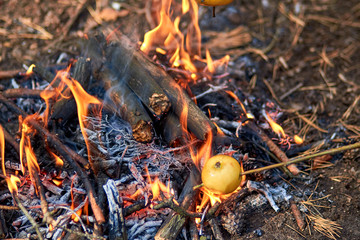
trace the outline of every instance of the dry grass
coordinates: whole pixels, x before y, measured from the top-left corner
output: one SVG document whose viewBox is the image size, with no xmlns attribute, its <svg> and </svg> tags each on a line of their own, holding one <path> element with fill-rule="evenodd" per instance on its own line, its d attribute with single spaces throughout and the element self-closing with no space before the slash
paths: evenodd
<svg viewBox="0 0 360 240">
<path fill-rule="evenodd" d="M 319 211 L 318 208 L 330 208 L 327 206 L 321 205 L 320 201 L 329 197 L 331 195 L 327 195 L 323 197 L 317 199 L 313 199 L 313 194 L 316 189 L 318 185 L 319 184 L 317 184 L 313 192 L 308 198 L 306 201 L 301 202 L 302 205 L 308 210 L 309 214 L 306 214 L 307 219 L 309 220 L 309 224 L 313 223 L 312 224 L 313 228 L 320 233 L 329 238 L 332 239 L 336 240 L 336 237 L 340 238 L 339 234 L 342 228 L 339 224 L 334 221 L 324 218 Z M 311 232 L 309 227 L 310 234 L 311 236 Z"/>
</svg>

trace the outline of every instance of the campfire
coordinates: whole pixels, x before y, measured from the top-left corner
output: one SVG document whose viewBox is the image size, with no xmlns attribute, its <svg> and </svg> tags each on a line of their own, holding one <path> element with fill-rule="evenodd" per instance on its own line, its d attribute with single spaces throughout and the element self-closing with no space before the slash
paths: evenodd
<svg viewBox="0 0 360 240">
<path fill-rule="evenodd" d="M 0 222 L 0 236 L 33 239 L 179 239 L 198 239 L 202 236 L 218 239 L 237 238 L 243 232 L 245 216 L 270 208 L 276 213 L 285 207 L 291 210 L 300 232 L 311 222 L 316 230 L 332 238 L 338 235 L 341 226 L 316 214 L 315 202 L 327 197 L 313 192 L 301 203 L 291 179 L 305 182 L 307 172 L 326 167 L 334 154 L 360 147 L 360 143 L 350 139 L 331 149 L 328 142 L 314 143 L 307 139 L 307 128 L 283 128 L 285 122 L 297 115 L 309 126 L 323 132 L 329 131 L 314 124 L 315 116 L 306 117 L 282 108 L 277 100 L 251 92 L 260 77 L 255 69 L 248 68 L 241 73 L 249 87 L 248 92 L 236 78 L 235 63 L 229 55 L 219 53 L 251 43 L 254 37 L 243 27 L 237 27 L 227 33 L 208 34 L 204 41 L 199 23 L 199 14 L 210 5 L 210 18 L 218 18 L 215 13 L 220 1 L 163 0 L 151 2 L 153 11 L 146 14 L 153 26 L 139 41 L 117 29 L 110 29 L 83 36 L 79 43 L 82 48 L 81 56 L 53 66 L 42 66 L 40 60 L 28 67 L 26 72 L 16 73 L 0 95 L 0 107 L 3 114 L 0 127 L 0 136 L 2 192 L 0 209 L 17 214 L 5 214 L 6 223 Z M 246 51 L 267 60 L 266 52 L 249 47 Z M 89 4 L 88 10 L 96 20 L 96 12 Z M 230 48 L 221 47 L 221 41 Z M 280 3 L 279 11 L 285 11 Z M 301 215 L 306 212 L 307 220 Z"/>
</svg>

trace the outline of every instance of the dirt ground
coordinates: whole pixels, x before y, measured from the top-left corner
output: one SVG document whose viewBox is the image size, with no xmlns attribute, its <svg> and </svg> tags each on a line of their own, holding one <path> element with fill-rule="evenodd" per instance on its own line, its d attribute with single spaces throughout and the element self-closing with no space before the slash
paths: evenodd
<svg viewBox="0 0 360 240">
<path fill-rule="evenodd" d="M 315 0 L 310 1 L 292 0 L 284 1 L 269 0 L 257 1 L 235 1 L 230 5 L 216 9 L 217 17 L 211 18 L 211 8 L 200 7 L 200 27 L 202 32 L 205 47 L 211 32 L 226 33 L 242 25 L 250 36 L 250 40 L 241 42 L 228 49 L 219 43 L 213 45 L 215 58 L 229 54 L 231 58 L 230 72 L 254 70 L 247 80 L 245 76 L 241 81 L 242 90 L 259 97 L 273 99 L 287 115 L 282 124 L 286 131 L 306 136 L 305 143 L 311 143 L 334 136 L 340 144 L 344 136 L 358 142 L 360 137 L 360 17 L 360 5 L 359 1 Z M 38 62 L 45 66 L 59 64 L 59 58 L 76 58 L 82 54 L 79 39 L 96 32 L 119 28 L 133 39 L 141 40 L 144 33 L 151 28 L 147 16 L 148 1 L 115 1 L 107 0 L 91 1 L 72 1 L 68 0 L 54 1 L 37 0 L 33 2 L 17 0 L 0 1 L 0 71 L 11 70 L 23 71 L 23 66 Z M 329 197 L 321 200 L 318 209 L 324 218 L 335 222 L 341 226 L 336 239 L 360 239 L 360 151 L 351 151 L 333 158 L 331 166 L 309 172 L 312 182 L 303 185 L 303 191 L 315 190 Z M 329 239 L 307 225 L 304 231 L 299 231 L 290 209 L 283 207 L 279 213 L 268 210 L 247 221 L 240 239 Z M 117 11 L 108 9 L 120 2 L 121 8 Z M 311 119 L 312 123 L 310 127 L 306 124 L 306 119 Z M 298 183 L 302 181 L 295 178 L 294 182 Z M 334 147 L 339 145 L 333 144 L 328 147 Z M 256 75 L 256 80 L 250 77 Z"/>
</svg>

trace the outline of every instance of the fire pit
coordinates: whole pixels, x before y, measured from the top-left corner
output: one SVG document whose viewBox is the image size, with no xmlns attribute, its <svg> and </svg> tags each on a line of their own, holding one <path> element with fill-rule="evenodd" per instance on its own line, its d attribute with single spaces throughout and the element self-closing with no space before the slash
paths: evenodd
<svg viewBox="0 0 360 240">
<path fill-rule="evenodd" d="M 337 216 L 350 208 L 328 211 L 335 203 L 355 205 L 359 200 L 358 188 L 360 135 L 358 120 L 359 85 L 355 80 L 359 70 L 351 64 L 357 60 L 358 34 L 350 31 L 359 27 L 359 4 L 350 7 L 354 14 L 343 21 L 337 18 L 324 17 L 323 13 L 335 11 L 335 3 L 312 4 L 314 9 L 305 11 L 310 5 L 296 1 L 287 4 L 270 1 L 251 3 L 232 2 L 223 7 L 208 0 L 202 7 L 194 0 L 155 0 L 129 4 L 115 1 L 84 1 L 78 3 L 62 2 L 60 6 L 39 2 L 50 11 L 45 16 L 29 5 L 24 5 L 25 10 L 34 12 L 34 18 L 21 17 L 15 21 L 3 19 L 4 28 L 0 28 L 1 37 L 8 40 L 1 46 L 14 48 L 9 55 L 6 51 L 1 59 L 20 59 L 26 70 L 0 71 L 1 86 L 0 99 L 0 139 L 1 161 L 0 238 L 53 239 L 236 239 L 257 237 L 265 239 L 338 238 L 356 238 L 360 234 L 345 222 L 360 216 Z M 325 39 L 330 38 L 323 30 L 329 27 L 345 38 L 336 47 L 316 46 L 311 29 L 315 26 Z M 16 39 L 24 39 L 24 46 L 30 41 L 29 56 L 21 59 Z M 64 22 L 61 34 L 49 24 L 49 20 Z M 347 199 L 333 196 L 331 183 L 341 183 L 337 190 Z M 41 47 L 46 60 L 30 51 Z M 14 3 L 9 3 L 8 14 L 14 14 Z M 343 86 L 347 87 L 346 96 L 338 96 Z M 30 34 L 16 24 L 32 29 Z M 345 102 L 343 108 L 339 107 L 339 101 Z M 346 40 L 350 46 L 341 45 Z"/>
</svg>

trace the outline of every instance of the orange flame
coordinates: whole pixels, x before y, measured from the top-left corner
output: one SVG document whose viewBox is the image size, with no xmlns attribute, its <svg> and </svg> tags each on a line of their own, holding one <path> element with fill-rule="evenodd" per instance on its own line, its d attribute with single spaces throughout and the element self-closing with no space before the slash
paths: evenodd
<svg viewBox="0 0 360 240">
<path fill-rule="evenodd" d="M 286 138 L 286 135 L 282 127 L 273 120 L 267 112 L 265 115 L 264 115 L 266 119 L 270 125 L 273 131 L 280 136 L 280 135 L 284 138 Z"/>
<path fill-rule="evenodd" d="M 75 208 L 75 204 L 73 192 L 74 182 L 76 176 L 75 174 L 72 178 L 71 184 L 70 188 L 71 186 L 70 192 L 71 200 L 71 204 L 70 209 L 74 210 Z M 76 211 L 76 214 L 72 214 L 71 217 L 71 218 L 74 222 L 78 222 L 79 220 L 78 216 L 80 216 L 82 212 L 82 208 L 81 208 Z"/>
<path fill-rule="evenodd" d="M 63 75 L 61 79 L 68 86 L 72 93 L 75 99 L 77 105 L 77 109 L 80 128 L 86 144 L 89 161 L 91 161 L 91 152 L 90 145 L 86 131 L 85 120 L 88 114 L 88 108 L 90 104 L 94 104 L 101 105 L 101 103 L 98 99 L 93 96 L 89 95 L 82 87 L 80 83 L 73 79 L 70 79 L 67 75 Z"/>
<path fill-rule="evenodd" d="M 294 139 L 295 143 L 300 145 L 301 144 L 305 141 L 299 136 L 298 135 L 294 135 Z"/>
<path fill-rule="evenodd" d="M 18 194 L 18 190 L 17 183 L 20 183 L 20 179 L 16 176 L 12 175 L 9 176 L 11 177 L 7 177 L 6 180 L 9 190 L 12 193 L 10 194 L 16 195 Z"/>
<path fill-rule="evenodd" d="M 198 21 L 198 6 L 195 0 L 182 0 L 182 14 L 177 13 L 176 8 L 170 11 L 173 1 L 171 0 L 161 0 L 160 19 L 158 26 L 148 32 L 144 36 L 144 40 L 140 48 L 144 53 L 148 54 L 153 49 L 163 54 L 163 51 L 159 51 L 159 47 L 163 47 L 170 53 L 170 59 L 169 61 L 173 67 L 182 67 L 192 73 L 198 72 L 198 70 L 192 61 L 192 58 L 200 58 L 201 52 L 201 33 Z M 185 13 L 190 17 L 191 21 L 186 30 L 186 40 L 184 35 L 179 28 L 180 21 Z M 212 73 L 215 72 L 215 68 L 209 65 Z M 175 21 L 171 21 L 173 17 Z M 208 52 L 206 56 L 209 56 Z"/>
<path fill-rule="evenodd" d="M 229 94 L 232 98 L 234 98 L 235 101 L 240 105 L 242 109 L 244 114 L 247 115 L 247 112 L 244 105 L 243 104 L 234 92 L 226 90 L 225 92 Z"/>
<path fill-rule="evenodd" d="M 64 163 L 62 159 L 54 153 L 50 151 L 49 153 L 52 155 L 55 160 L 55 165 L 58 167 L 62 167 Z"/>
<path fill-rule="evenodd" d="M 61 185 L 63 181 L 64 180 L 59 180 L 54 178 L 53 177 L 51 181 L 57 186 L 61 186 Z"/>
<path fill-rule="evenodd" d="M 33 64 L 32 63 L 26 72 L 27 77 L 28 76 L 32 74 L 33 72 L 33 68 L 37 66 Z"/>
<path fill-rule="evenodd" d="M 214 72 L 215 74 L 215 70 L 214 63 L 211 56 L 209 51 L 208 50 L 207 48 L 206 51 L 206 57 L 207 65 L 209 72 L 213 74 Z"/>
<path fill-rule="evenodd" d="M 33 177 L 34 175 L 35 174 L 40 172 L 40 168 L 37 162 L 37 160 L 35 154 L 32 149 L 31 146 L 27 146 L 26 144 L 25 149 L 25 153 L 27 161 L 28 168 L 31 179 L 32 180 L 34 185 L 36 186 L 36 184 Z"/>
</svg>

